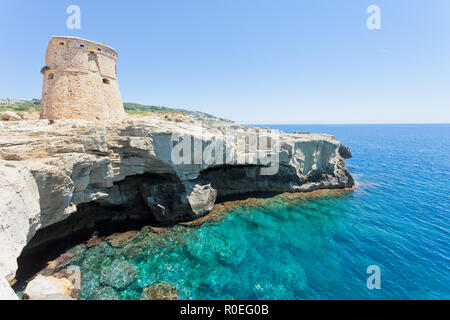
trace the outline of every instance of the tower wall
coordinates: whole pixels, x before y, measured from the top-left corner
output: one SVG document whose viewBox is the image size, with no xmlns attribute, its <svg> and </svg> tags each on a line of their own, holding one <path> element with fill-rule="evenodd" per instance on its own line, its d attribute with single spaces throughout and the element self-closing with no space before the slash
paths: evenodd
<svg viewBox="0 0 450 320">
<path fill-rule="evenodd" d="M 43 71 L 44 77 L 41 104 L 41 118 L 54 120 L 59 119 L 110 120 L 120 120 L 124 118 L 125 114 L 118 84 L 116 67 L 117 53 L 111 48 L 106 45 L 78 38 L 68 37 L 53 37 L 50 42 L 46 54 L 46 64 L 47 68 Z"/>
</svg>

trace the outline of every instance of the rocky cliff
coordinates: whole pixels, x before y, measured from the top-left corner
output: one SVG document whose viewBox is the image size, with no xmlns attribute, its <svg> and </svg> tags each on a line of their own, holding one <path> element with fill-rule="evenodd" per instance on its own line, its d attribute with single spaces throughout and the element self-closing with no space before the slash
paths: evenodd
<svg viewBox="0 0 450 320">
<path fill-rule="evenodd" d="M 235 197 L 244 197 L 248 194 L 273 194 L 287 192 L 305 192 L 320 189 L 333 189 L 353 187 L 354 181 L 345 166 L 344 159 L 351 156 L 349 149 L 343 146 L 330 135 L 301 133 L 293 134 L 279 134 L 268 129 L 243 127 L 230 128 L 228 123 L 208 123 L 207 132 L 212 130 L 218 134 L 204 134 L 205 124 L 193 121 L 186 123 L 153 118 L 119 122 L 49 121 L 43 120 L 0 123 L 0 299 L 14 297 L 6 280 L 14 279 L 17 268 L 17 259 L 26 245 L 31 241 L 38 231 L 59 224 L 58 232 L 49 228 L 45 238 L 41 236 L 40 244 L 52 237 L 60 237 L 77 229 L 85 228 L 95 219 L 113 220 L 119 217 L 115 212 L 123 210 L 133 213 L 134 217 L 143 218 L 162 224 L 195 219 L 209 213 L 216 202 Z M 269 143 L 266 147 L 240 148 L 232 142 L 230 148 L 214 150 L 211 154 L 234 158 L 245 157 L 247 162 L 215 162 L 201 157 L 200 161 L 181 163 L 174 161 L 174 134 L 198 141 L 204 149 L 228 139 L 240 136 L 250 140 L 245 135 L 252 132 L 267 139 Z M 271 160 L 277 159 L 277 171 L 273 174 L 263 174 L 269 165 L 256 160 L 262 151 L 267 151 Z M 83 220 L 83 214 L 90 205 L 94 208 Z M 64 228 L 64 222 L 71 220 L 73 224 Z M 72 220 L 75 216 L 78 220 L 76 226 Z"/>
</svg>

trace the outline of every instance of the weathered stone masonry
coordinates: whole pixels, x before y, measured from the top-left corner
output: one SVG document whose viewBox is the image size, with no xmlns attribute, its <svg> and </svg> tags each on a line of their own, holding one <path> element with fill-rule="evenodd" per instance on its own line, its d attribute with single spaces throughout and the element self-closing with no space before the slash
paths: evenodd
<svg viewBox="0 0 450 320">
<path fill-rule="evenodd" d="M 114 49 L 106 45 L 75 37 L 52 37 L 46 53 L 46 65 L 42 71 L 44 75 L 41 106 L 41 118 L 54 120 L 61 119 L 108 120 L 120 120 L 124 118 L 125 114 L 118 84 L 116 62 L 118 55 Z"/>
</svg>

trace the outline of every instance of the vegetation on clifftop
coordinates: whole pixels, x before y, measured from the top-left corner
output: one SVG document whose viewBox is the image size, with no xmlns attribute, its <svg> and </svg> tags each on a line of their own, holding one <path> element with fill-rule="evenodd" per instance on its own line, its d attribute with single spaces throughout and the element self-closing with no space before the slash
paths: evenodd
<svg viewBox="0 0 450 320">
<path fill-rule="evenodd" d="M 196 120 L 209 121 L 221 121 L 232 122 L 229 120 L 217 117 L 207 113 L 183 109 L 171 108 L 160 106 L 145 105 L 134 103 L 124 103 L 124 108 L 127 113 L 131 115 L 144 116 L 151 115 L 151 113 L 162 114 L 166 117 L 175 116 L 188 117 Z M 24 100 L 17 104 L 11 105 L 0 104 L 0 112 L 9 111 L 13 111 L 22 117 L 26 114 L 38 116 L 40 109 L 40 99 L 33 99 L 31 100 Z"/>
<path fill-rule="evenodd" d="M 12 105 L 8 105 L 0 104 L 0 114 L 7 111 L 11 111 L 15 113 L 21 117 L 23 119 L 34 119 L 39 117 L 40 109 L 40 105 L 36 105 L 24 103 L 20 103 L 22 104 Z M 2 120 L 1 118 L 0 121 Z"/>
<path fill-rule="evenodd" d="M 130 114 L 144 114 L 148 112 L 163 113 L 176 113 L 190 116 L 194 119 L 199 120 L 209 120 L 230 121 L 229 120 L 217 117 L 207 113 L 197 111 L 193 111 L 184 109 L 170 108 L 162 106 L 145 105 L 133 103 L 124 103 L 124 107 L 126 112 Z"/>
</svg>

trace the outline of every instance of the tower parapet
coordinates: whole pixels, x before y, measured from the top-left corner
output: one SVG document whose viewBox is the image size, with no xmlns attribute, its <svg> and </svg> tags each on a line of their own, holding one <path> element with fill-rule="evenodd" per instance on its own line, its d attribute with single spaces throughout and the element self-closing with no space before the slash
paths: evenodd
<svg viewBox="0 0 450 320">
<path fill-rule="evenodd" d="M 114 49 L 106 45 L 76 37 L 51 37 L 46 54 L 46 66 L 41 70 L 44 75 L 41 104 L 41 118 L 54 120 L 61 119 L 108 120 L 120 120 L 125 117 L 125 113 L 118 84 L 116 63 L 118 55 Z"/>
</svg>

